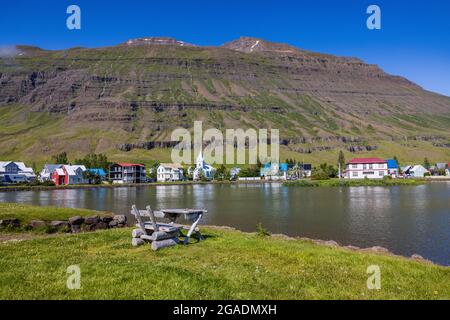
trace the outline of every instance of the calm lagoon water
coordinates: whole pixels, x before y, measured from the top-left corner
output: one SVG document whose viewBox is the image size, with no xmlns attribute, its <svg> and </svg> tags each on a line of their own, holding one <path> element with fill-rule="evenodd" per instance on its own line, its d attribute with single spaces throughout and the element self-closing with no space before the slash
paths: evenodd
<svg viewBox="0 0 450 320">
<path fill-rule="evenodd" d="M 450 182 L 437 182 L 419 186 L 379 187 L 324 188 L 286 187 L 279 184 L 232 184 L 144 186 L 138 187 L 99 188 L 12 192 L 0 193 L 0 201 L 23 203 L 37 205 L 82 208 L 110 211 L 121 214 L 128 214 L 133 203 L 142 208 L 149 204 L 154 208 L 206 208 L 208 212 L 203 221 L 204 224 L 222 225 L 232 226 L 244 231 L 255 231 L 257 223 L 261 222 L 270 232 L 328 240 L 334 240 L 341 244 L 367 247 L 376 245 L 385 247 L 397 254 L 408 256 L 417 253 L 439 264 L 450 265 Z"/>
</svg>

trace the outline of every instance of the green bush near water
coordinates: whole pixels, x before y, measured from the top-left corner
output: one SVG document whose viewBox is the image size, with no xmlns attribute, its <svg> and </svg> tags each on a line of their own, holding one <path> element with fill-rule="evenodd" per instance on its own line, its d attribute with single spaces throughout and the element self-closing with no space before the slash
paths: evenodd
<svg viewBox="0 0 450 320">
<path fill-rule="evenodd" d="M 427 183 L 424 179 L 363 179 L 359 180 L 337 179 L 331 179 L 329 180 L 301 180 L 289 182 L 285 182 L 283 185 L 287 186 L 308 187 L 348 187 L 371 186 L 392 186 L 415 185 L 419 185 Z"/>
</svg>

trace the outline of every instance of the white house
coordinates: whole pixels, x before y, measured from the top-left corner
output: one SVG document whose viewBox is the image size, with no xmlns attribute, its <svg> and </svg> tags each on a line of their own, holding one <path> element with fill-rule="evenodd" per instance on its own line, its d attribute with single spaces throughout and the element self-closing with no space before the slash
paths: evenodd
<svg viewBox="0 0 450 320">
<path fill-rule="evenodd" d="M 170 163 L 162 163 L 158 166 L 157 171 L 157 181 L 160 182 L 175 181 L 179 181 L 183 179 L 183 169 L 181 165 L 182 164 Z"/>
<path fill-rule="evenodd" d="M 39 179 L 41 182 L 50 181 L 52 180 L 52 176 L 55 170 L 58 169 L 62 168 L 63 165 L 61 164 L 45 164 L 41 172 L 40 173 Z"/>
<path fill-rule="evenodd" d="M 381 179 L 388 175 L 388 166 L 387 161 L 379 158 L 355 158 L 348 162 L 346 166 L 345 177 L 347 179 L 362 179 L 366 178 L 373 179 Z"/>
<path fill-rule="evenodd" d="M 200 178 L 200 172 L 202 172 L 204 177 L 208 180 L 212 180 L 214 178 L 215 170 L 213 167 L 207 164 L 206 163 L 202 155 L 202 152 L 200 152 L 197 158 L 196 162 L 196 166 L 193 172 L 193 179 L 195 180 L 199 180 Z"/>
<path fill-rule="evenodd" d="M 428 172 L 428 174 L 430 173 L 426 168 L 421 165 L 417 165 L 413 166 L 407 166 L 403 171 L 406 176 L 408 176 L 418 178 L 423 178 Z"/>
<path fill-rule="evenodd" d="M 23 162 L 0 161 L 0 175 L 2 178 L 3 183 L 20 183 L 31 182 L 36 180 L 36 176 L 32 168 L 27 167 Z"/>
</svg>

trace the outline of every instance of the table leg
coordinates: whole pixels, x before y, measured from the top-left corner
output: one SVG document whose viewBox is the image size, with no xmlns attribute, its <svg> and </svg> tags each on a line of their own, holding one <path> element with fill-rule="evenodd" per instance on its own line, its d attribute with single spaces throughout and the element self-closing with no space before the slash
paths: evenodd
<svg viewBox="0 0 450 320">
<path fill-rule="evenodd" d="M 203 215 L 204 214 L 199 214 L 197 218 L 193 223 L 190 228 L 187 235 L 186 236 L 184 240 L 184 244 L 188 244 L 189 242 L 189 240 L 196 227 L 198 223 L 201 219 Z M 201 238 L 203 238 L 202 236 Z"/>
</svg>

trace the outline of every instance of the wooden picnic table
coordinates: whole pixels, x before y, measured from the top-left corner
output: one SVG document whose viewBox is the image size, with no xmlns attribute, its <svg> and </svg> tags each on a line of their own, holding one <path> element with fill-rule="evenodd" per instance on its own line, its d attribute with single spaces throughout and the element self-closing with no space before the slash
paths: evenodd
<svg viewBox="0 0 450 320">
<path fill-rule="evenodd" d="M 187 235 L 184 239 L 184 244 L 187 244 L 193 232 L 196 232 L 197 236 L 198 236 L 199 240 L 204 240 L 204 238 L 201 234 L 197 226 L 199 222 L 202 218 L 205 213 L 207 213 L 207 210 L 201 209 L 162 209 L 155 212 L 155 216 L 162 216 L 167 219 L 169 219 L 173 224 L 181 216 L 183 215 L 186 221 L 192 222 Z"/>
<path fill-rule="evenodd" d="M 188 244 L 193 232 L 195 232 L 199 240 L 205 240 L 198 227 L 199 222 L 207 211 L 203 209 L 170 209 L 152 210 L 149 205 L 145 210 L 138 210 L 134 205 L 131 212 L 137 219 L 137 226 L 145 233 L 141 238 L 148 240 L 152 238 L 147 233 L 147 229 L 150 233 L 162 231 L 162 232 L 172 235 L 178 233 L 185 237 L 184 238 L 183 244 Z M 177 219 L 181 217 L 183 215 L 185 220 L 191 223 L 190 227 L 175 223 Z M 156 218 L 163 218 L 168 219 L 171 223 L 161 223 L 156 221 Z M 186 236 L 183 235 L 181 231 L 182 229 L 189 230 Z M 151 218 L 148 222 L 142 220 L 143 216 Z"/>
</svg>

